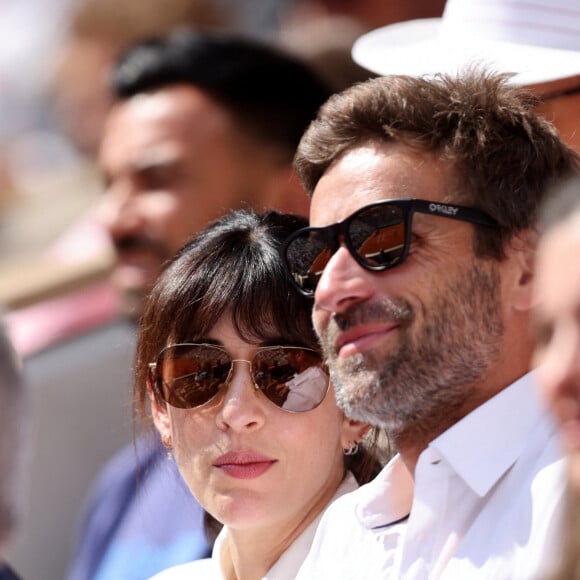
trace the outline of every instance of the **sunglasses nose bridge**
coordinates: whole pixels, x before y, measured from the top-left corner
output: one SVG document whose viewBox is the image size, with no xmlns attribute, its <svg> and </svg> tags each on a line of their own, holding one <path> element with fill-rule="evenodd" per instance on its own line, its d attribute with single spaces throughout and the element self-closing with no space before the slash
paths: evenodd
<svg viewBox="0 0 580 580">
<path fill-rule="evenodd" d="M 330 246 L 333 253 L 335 253 L 342 244 L 347 244 L 348 230 L 348 223 L 343 222 L 339 222 L 329 226 L 329 236 Z"/>
<path fill-rule="evenodd" d="M 251 360 L 243 359 L 231 359 L 231 365 L 227 380 L 226 379 L 226 384 L 230 383 L 233 377 L 234 369 L 234 363 L 244 362 L 249 365 L 249 372 L 253 387 L 255 391 L 260 390 L 255 381 L 253 369 L 253 364 Z"/>
</svg>

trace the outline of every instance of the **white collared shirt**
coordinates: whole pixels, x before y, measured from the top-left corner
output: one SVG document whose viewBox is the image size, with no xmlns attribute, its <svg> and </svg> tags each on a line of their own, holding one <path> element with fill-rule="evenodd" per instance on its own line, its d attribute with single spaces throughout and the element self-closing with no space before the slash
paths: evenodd
<svg viewBox="0 0 580 580">
<path fill-rule="evenodd" d="M 394 458 L 374 481 L 340 499 L 327 511 L 320 524 L 310 553 L 297 578 L 301 580 L 396 579 L 428 579 L 461 580 L 473 578 L 495 580 L 520 580 L 545 578 L 545 571 L 553 567 L 560 544 L 560 522 L 566 479 L 566 467 L 555 424 L 538 399 L 531 372 L 469 414 L 433 441 L 420 455 L 415 472 L 415 482 L 398 455 Z"/>
<path fill-rule="evenodd" d="M 211 558 L 195 561 L 170 568 L 154 576 L 151 580 L 223 580 L 220 563 L 222 550 L 228 529 L 224 527 L 215 542 Z M 322 511 L 281 556 L 261 580 L 293 580 L 296 576 L 298 570 L 309 550 L 319 522 L 322 517 Z M 330 502 L 358 488 L 358 484 L 352 473 L 348 472 Z"/>
</svg>

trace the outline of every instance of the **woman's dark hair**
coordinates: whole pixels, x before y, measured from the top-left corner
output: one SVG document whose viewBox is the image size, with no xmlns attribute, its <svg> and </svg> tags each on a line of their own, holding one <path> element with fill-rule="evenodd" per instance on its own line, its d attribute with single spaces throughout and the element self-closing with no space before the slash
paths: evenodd
<svg viewBox="0 0 580 580">
<path fill-rule="evenodd" d="M 135 410 L 143 425 L 150 426 L 148 407 L 147 375 L 148 363 L 155 360 L 160 350 L 170 343 L 187 342 L 206 336 L 224 315 L 229 315 L 239 336 L 250 342 L 258 343 L 266 339 L 281 338 L 288 344 L 303 346 L 321 351 L 311 320 L 312 301 L 295 291 L 280 255 L 281 245 L 292 232 L 308 224 L 304 217 L 273 212 L 257 214 L 249 210 L 239 210 L 231 213 L 214 222 L 185 245 L 161 275 L 146 302 L 140 323 L 140 331 L 136 350 L 134 396 Z M 352 470 L 359 483 L 369 481 L 378 471 L 380 466 L 374 455 L 363 448 L 359 453 L 346 457 L 346 468 Z"/>
<path fill-rule="evenodd" d="M 180 251 L 161 275 L 146 302 L 140 323 L 140 334 L 137 347 L 135 392 L 138 411 L 143 418 L 147 411 L 148 394 L 146 387 L 147 363 L 155 360 L 160 350 L 169 343 L 188 342 L 207 335 L 219 320 L 227 313 L 239 335 L 250 343 L 278 336 L 293 344 L 319 349 L 310 318 L 312 303 L 294 290 L 279 256 L 279 246 L 289 234 L 308 223 L 305 218 L 272 212 L 261 215 L 244 210 L 231 213 L 216 221 L 189 241 Z"/>
</svg>

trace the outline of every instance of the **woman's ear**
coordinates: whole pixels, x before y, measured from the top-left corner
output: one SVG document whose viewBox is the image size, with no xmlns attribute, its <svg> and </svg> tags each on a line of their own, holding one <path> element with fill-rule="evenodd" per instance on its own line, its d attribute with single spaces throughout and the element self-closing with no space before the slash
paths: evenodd
<svg viewBox="0 0 580 580">
<path fill-rule="evenodd" d="M 343 426 L 341 440 L 342 449 L 347 449 L 360 442 L 371 427 L 370 424 L 357 421 L 344 417 L 343 422 Z"/>
<path fill-rule="evenodd" d="M 155 396 L 151 385 L 148 380 L 147 385 L 147 390 L 149 395 L 152 417 L 154 424 L 160 435 L 163 441 L 172 440 L 171 420 L 165 403 L 159 401 Z"/>
</svg>

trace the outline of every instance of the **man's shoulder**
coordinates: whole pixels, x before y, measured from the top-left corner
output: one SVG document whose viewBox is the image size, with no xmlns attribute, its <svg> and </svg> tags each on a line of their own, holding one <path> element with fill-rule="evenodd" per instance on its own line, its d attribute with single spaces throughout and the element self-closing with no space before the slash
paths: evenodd
<svg viewBox="0 0 580 580">
<path fill-rule="evenodd" d="M 338 578 L 345 580 L 357 580 L 361 578 L 375 578 L 384 577 L 383 573 L 385 556 L 382 538 L 385 529 L 381 525 L 374 527 L 373 522 L 382 522 L 388 517 L 382 509 L 378 514 L 374 512 L 374 506 L 381 504 L 380 498 L 385 499 L 385 490 L 379 473 L 378 478 L 335 500 L 327 509 L 319 525 L 309 553 L 298 573 L 297 580 L 328 580 Z"/>
<path fill-rule="evenodd" d="M 363 535 L 367 532 L 382 526 L 387 521 L 398 519 L 397 515 L 391 512 L 393 508 L 406 510 L 407 506 L 393 504 L 399 502 L 385 501 L 393 492 L 397 497 L 399 489 L 393 489 L 393 473 L 399 472 L 401 465 L 400 461 L 396 460 L 385 467 L 373 480 L 338 498 L 328 507 L 322 519 L 318 529 L 317 536 L 322 535 L 326 538 L 331 536 L 336 540 L 341 537 L 351 541 L 355 533 Z"/>
</svg>

